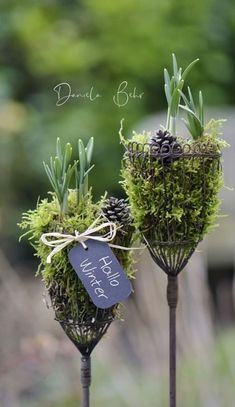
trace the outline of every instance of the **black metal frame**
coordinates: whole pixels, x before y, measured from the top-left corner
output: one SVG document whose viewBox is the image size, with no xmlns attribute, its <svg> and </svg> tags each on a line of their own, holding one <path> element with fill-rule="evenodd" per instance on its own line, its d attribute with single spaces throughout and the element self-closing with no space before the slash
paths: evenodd
<svg viewBox="0 0 235 407">
<path fill-rule="evenodd" d="M 151 221 L 151 227 L 146 229 L 146 225 L 143 225 L 141 232 L 144 240 L 154 261 L 168 276 L 167 293 L 167 300 L 169 308 L 169 407 L 176 407 L 176 312 L 178 300 L 178 275 L 187 264 L 199 242 L 188 238 L 187 233 L 187 222 L 185 222 L 186 227 L 182 239 L 176 238 L 177 234 L 177 225 L 173 223 L 169 224 L 167 218 L 165 224 L 165 232 L 161 239 L 156 239 L 155 233 L 158 222 L 157 214 L 153 214 Z M 165 180 L 165 175 L 171 168 L 171 164 L 176 160 L 180 160 L 182 165 L 182 179 L 184 179 L 185 161 L 189 159 L 193 161 L 196 158 L 202 160 L 203 169 L 202 190 L 202 206 L 203 204 L 206 172 L 205 167 L 205 160 L 209 159 L 213 166 L 213 170 L 221 168 L 220 157 L 221 155 L 216 145 L 207 142 L 197 143 L 184 142 L 181 146 L 177 141 L 169 145 L 161 145 L 157 143 L 148 144 L 148 143 L 143 144 L 135 142 L 130 142 L 127 146 L 124 158 L 128 160 L 132 165 L 133 173 L 136 169 L 141 173 L 142 177 L 146 178 L 153 184 L 158 181 L 154 171 L 154 162 L 159 159 L 163 171 L 164 193 L 164 199 L 166 203 L 169 196 L 172 192 L 167 190 L 167 186 Z M 203 226 L 199 219 L 196 226 L 200 231 Z M 183 185 L 183 190 L 186 195 L 188 193 L 186 185 Z M 185 209 L 186 219 L 189 208 Z"/>
<path fill-rule="evenodd" d="M 109 316 L 102 310 L 96 309 L 102 313 L 103 313 L 103 319 L 97 319 L 95 318 L 91 321 L 85 322 L 80 322 L 68 320 L 57 320 L 60 324 L 66 334 L 80 352 L 84 357 L 90 356 L 92 352 L 103 336 L 104 336 L 113 320 L 114 320 L 113 313 L 112 311 Z"/>
</svg>

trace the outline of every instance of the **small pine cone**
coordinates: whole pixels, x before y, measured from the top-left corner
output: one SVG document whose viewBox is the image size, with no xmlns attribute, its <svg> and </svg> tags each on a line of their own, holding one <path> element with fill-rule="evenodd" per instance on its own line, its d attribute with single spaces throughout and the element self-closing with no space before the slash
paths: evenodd
<svg viewBox="0 0 235 407">
<path fill-rule="evenodd" d="M 113 197 L 111 197 L 106 200 L 105 205 L 102 209 L 102 214 L 107 220 L 120 224 L 125 230 L 125 227 L 130 225 L 132 221 L 129 209 L 129 207 L 125 199 L 120 199 Z"/>
<path fill-rule="evenodd" d="M 152 136 L 150 140 L 150 144 L 153 145 L 157 143 L 160 147 L 164 145 L 170 145 L 175 142 L 176 142 L 176 137 L 172 136 L 166 129 L 165 131 L 159 130 L 156 134 Z"/>
<path fill-rule="evenodd" d="M 177 139 L 174 135 L 173 137 L 166 129 L 165 131 L 159 130 L 151 138 L 148 145 L 152 146 L 152 150 L 154 153 L 155 148 L 153 147 L 156 147 L 156 152 L 161 154 L 165 154 L 166 155 L 163 159 L 163 163 L 168 163 L 178 158 L 181 151 L 181 147 L 179 143 L 178 144 Z M 173 151 L 173 156 L 172 154 Z"/>
</svg>

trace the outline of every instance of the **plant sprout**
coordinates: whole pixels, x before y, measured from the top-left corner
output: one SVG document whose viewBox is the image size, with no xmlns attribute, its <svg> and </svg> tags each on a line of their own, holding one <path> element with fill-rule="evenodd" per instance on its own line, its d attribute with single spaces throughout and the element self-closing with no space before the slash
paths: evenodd
<svg viewBox="0 0 235 407">
<path fill-rule="evenodd" d="M 49 165 L 44 162 L 43 163 L 45 170 L 50 182 L 57 197 L 60 207 L 61 214 L 65 214 L 67 210 L 67 197 L 69 185 L 75 168 L 77 164 L 75 161 L 73 165 L 70 164 L 72 153 L 72 147 L 70 143 L 67 143 L 63 152 L 61 147 L 60 138 L 57 138 L 56 149 L 56 157 L 50 157 L 50 163 Z"/>
<path fill-rule="evenodd" d="M 94 166 L 91 163 L 94 143 L 94 139 L 92 136 L 85 148 L 82 140 L 79 139 L 78 144 L 78 150 L 79 160 L 75 160 L 73 164 L 71 164 L 72 150 L 72 146 L 68 142 L 62 152 L 60 138 L 57 138 L 56 149 L 56 156 L 50 158 L 50 164 L 43 163 L 47 175 L 55 193 L 59 203 L 61 215 L 67 213 L 68 201 L 68 192 L 73 174 L 75 177 L 75 185 L 77 193 L 77 200 L 78 202 L 80 197 L 86 195 L 88 191 L 88 175 Z"/>
<path fill-rule="evenodd" d="M 90 172 L 94 167 L 94 165 L 91 165 L 91 161 L 93 152 L 94 144 L 94 139 L 95 138 L 91 137 L 88 142 L 86 148 L 84 145 L 82 140 L 80 138 L 78 141 L 79 164 L 79 170 L 78 168 L 78 164 L 75 168 L 75 178 L 77 193 L 77 199 L 79 202 L 79 197 L 84 196 L 88 191 L 89 186 L 88 185 L 88 175 Z"/>
<path fill-rule="evenodd" d="M 179 91 L 180 94 L 185 104 L 185 106 L 181 105 L 179 105 L 180 108 L 186 111 L 187 115 L 187 120 L 183 119 L 185 123 L 185 124 L 188 129 L 194 140 L 196 140 L 202 136 L 204 131 L 204 108 L 202 92 L 200 90 L 199 93 L 199 98 L 198 109 L 196 106 L 190 89 L 188 86 L 188 99 L 182 91 Z"/>
<path fill-rule="evenodd" d="M 168 105 L 167 117 L 166 128 L 167 131 L 174 135 L 176 131 L 176 118 L 178 114 L 181 95 L 179 91 L 182 91 L 184 84 L 185 79 L 192 68 L 200 59 L 196 59 L 189 64 L 182 74 L 182 67 L 178 68 L 177 60 L 175 54 L 172 54 L 173 70 L 173 75 L 170 77 L 168 70 L 165 67 L 164 72 L 164 79 L 165 83 L 164 88 L 167 101 Z"/>
</svg>

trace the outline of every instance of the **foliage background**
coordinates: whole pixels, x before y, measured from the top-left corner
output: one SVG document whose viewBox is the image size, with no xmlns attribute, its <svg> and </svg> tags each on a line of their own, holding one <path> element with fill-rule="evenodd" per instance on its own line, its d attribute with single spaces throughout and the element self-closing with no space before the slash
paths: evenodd
<svg viewBox="0 0 235 407">
<path fill-rule="evenodd" d="M 234 70 L 235 4 L 231 1 L 220 2 L 216 0 L 179 0 L 150 0 L 109 2 L 105 0 L 35 1 L 11 1 L 0 4 L 1 19 L 0 88 L 1 105 L 0 110 L 0 144 L 1 198 L 2 233 L 8 238 L 16 236 L 15 224 L 22 210 L 33 205 L 39 195 L 44 196 L 48 187 L 41 163 L 54 151 L 55 140 L 58 135 L 64 140 L 75 140 L 79 137 L 86 139 L 92 135 L 96 137 L 96 170 L 92 179 L 95 193 L 99 195 L 106 189 L 111 193 L 120 193 L 117 181 L 119 175 L 121 151 L 117 135 L 120 119 L 125 116 L 127 129 L 131 129 L 138 120 L 147 114 L 165 108 L 162 72 L 164 67 L 171 64 L 170 53 L 174 51 L 184 66 L 199 55 L 200 62 L 191 77 L 193 87 L 202 89 L 208 104 L 232 104 L 235 100 L 235 83 Z M 86 92 L 92 87 L 104 97 L 93 102 L 83 99 L 71 100 L 57 108 L 54 86 L 62 82 L 70 83 L 73 91 Z M 128 81 L 130 92 L 134 87 L 145 95 L 141 100 L 133 99 L 124 107 L 119 108 L 112 100 L 118 86 L 124 80 Z"/>
<path fill-rule="evenodd" d="M 171 65 L 171 52 L 175 52 L 183 67 L 198 56 L 201 61 L 191 75 L 192 88 L 202 89 L 207 105 L 235 105 L 235 77 L 234 73 L 235 59 L 235 2 L 231 0 L 137 0 L 121 0 L 117 1 L 99 0 L 9 0 L 0 4 L 0 216 L 0 240 L 3 251 L 16 270 L 27 270 L 31 267 L 32 253 L 26 244 L 19 246 L 16 224 L 22 211 L 34 206 L 39 195 L 44 197 L 49 187 L 41 163 L 54 152 L 55 141 L 58 135 L 64 142 L 70 140 L 74 145 L 79 136 L 86 140 L 91 136 L 95 136 L 95 170 L 91 178 L 95 195 L 99 197 L 106 189 L 110 194 L 123 195 L 118 183 L 122 150 L 118 138 L 119 120 L 125 116 L 126 132 L 130 132 L 137 122 L 147 115 L 165 109 L 165 98 L 163 92 L 163 68 Z M 87 92 L 92 87 L 104 96 L 93 102 L 83 99 L 71 100 L 61 107 L 57 107 L 54 86 L 67 81 L 75 92 Z M 145 92 L 141 100 L 131 98 L 127 105 L 120 108 L 113 103 L 113 97 L 120 83 L 126 79 L 130 92 L 135 86 L 138 92 Z"/>
</svg>

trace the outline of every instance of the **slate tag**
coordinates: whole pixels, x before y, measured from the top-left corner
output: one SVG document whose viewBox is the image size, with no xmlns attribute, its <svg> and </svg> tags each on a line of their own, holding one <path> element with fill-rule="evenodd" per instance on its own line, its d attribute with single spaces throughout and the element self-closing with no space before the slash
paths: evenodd
<svg viewBox="0 0 235 407">
<path fill-rule="evenodd" d="M 69 252 L 68 256 L 71 264 L 91 298 L 92 302 L 99 308 L 106 309 L 128 297 L 132 290 L 132 286 L 125 274 L 122 268 L 110 247 L 106 242 L 101 242 L 93 240 L 87 240 L 86 245 L 88 249 L 84 249 L 82 245 L 74 246 Z"/>
</svg>

